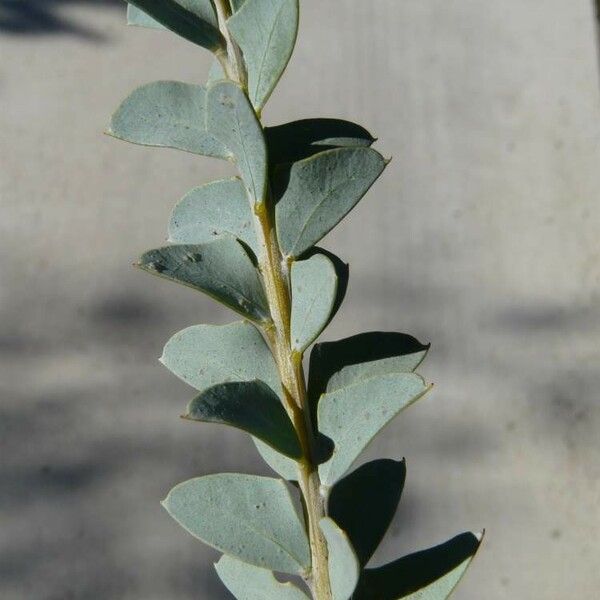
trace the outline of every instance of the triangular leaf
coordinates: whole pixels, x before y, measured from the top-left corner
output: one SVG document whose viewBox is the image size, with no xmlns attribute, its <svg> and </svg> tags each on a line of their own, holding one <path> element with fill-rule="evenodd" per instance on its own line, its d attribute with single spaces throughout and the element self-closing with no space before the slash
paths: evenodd
<svg viewBox="0 0 600 600">
<path fill-rule="evenodd" d="M 243 53 L 248 72 L 248 92 L 253 105 L 258 112 L 262 109 L 284 71 L 293 51 L 297 35 L 299 14 L 298 0 L 246 0 L 236 13 L 228 21 L 228 27 Z"/>
<path fill-rule="evenodd" d="M 149 17 L 163 26 L 185 39 L 195 44 L 215 52 L 225 48 L 226 43 L 216 24 L 214 10 L 211 3 L 207 0 L 128 0 L 130 4 L 142 11 Z"/>
<path fill-rule="evenodd" d="M 276 126 L 265 128 L 265 135 L 269 151 L 270 160 L 276 164 L 281 164 L 295 162 L 336 147 L 368 147 L 375 141 L 371 134 L 364 128 L 349 121 L 327 118 L 316 118 L 295 121 Z"/>
<path fill-rule="evenodd" d="M 276 365 L 270 350 L 258 330 L 251 324 L 241 321 L 222 326 L 206 325 L 197 325 L 183 330 L 174 335 L 166 344 L 160 361 L 172 372 L 197 390 L 202 391 L 215 385 L 227 382 L 240 382 L 258 380 L 264 381 L 274 391 L 279 393 L 281 389 L 279 376 Z"/>
<path fill-rule="evenodd" d="M 341 530 L 331 518 L 323 518 L 319 524 L 327 542 L 328 550 L 328 563 L 332 600 L 350 600 L 359 579 L 360 565 L 346 533 Z"/>
<path fill-rule="evenodd" d="M 464 533 L 438 546 L 405 557 L 381 567 L 363 571 L 353 600 L 446 600 L 458 584 L 478 549 L 482 538 L 471 533 Z"/>
<path fill-rule="evenodd" d="M 225 424 L 244 430 L 286 456 L 297 459 L 303 455 L 295 429 L 278 396 L 264 383 L 260 381 L 251 382 L 233 382 L 221 384 L 207 389 L 190 403 L 185 418 L 191 420 Z"/>
<path fill-rule="evenodd" d="M 124 101 L 113 115 L 107 133 L 117 138 L 137 144 L 173 148 L 197 154 L 227 159 L 232 158 L 225 146 L 206 130 L 205 113 L 206 90 L 201 86 L 172 81 L 158 81 L 139 87 Z"/>
<path fill-rule="evenodd" d="M 310 554 L 307 536 L 285 484 L 279 480 L 249 475 L 235 474 L 217 474 L 193 479 L 182 483 L 173 488 L 163 503 L 170 515 L 191 534 L 218 550 L 256 566 L 292 574 L 303 574 L 310 568 Z"/>
<path fill-rule="evenodd" d="M 177 243 L 195 244 L 208 242 L 225 233 L 241 240 L 253 250 L 254 254 L 258 256 L 258 249 L 252 216 L 246 192 L 239 177 L 212 182 L 192 190 L 186 194 L 176 206 L 171 215 L 169 226 L 169 241 Z"/>
<path fill-rule="evenodd" d="M 317 343 L 311 351 L 309 375 L 309 396 L 314 403 L 324 391 L 333 391 L 372 377 L 392 373 L 412 372 L 421 364 L 429 349 L 429 345 L 423 345 L 415 338 L 409 335 L 395 332 L 367 332 L 336 341 Z"/>
<path fill-rule="evenodd" d="M 207 85 L 220 80 L 227 79 L 227 76 L 223 67 L 221 63 L 216 59 L 212 63 L 209 72 L 207 81 Z"/>
<path fill-rule="evenodd" d="M 338 148 L 326 151 L 295 163 L 288 169 L 280 169 L 276 175 L 274 185 L 275 194 L 278 199 L 276 207 L 276 219 L 280 244 L 285 256 L 298 257 L 316 243 L 338 224 L 359 201 L 383 171 L 386 162 L 378 152 L 369 148 Z"/>
<path fill-rule="evenodd" d="M 206 101 L 206 122 L 208 131 L 221 141 L 223 145 L 229 149 L 231 157 L 235 159 L 250 198 L 255 203 L 261 203 L 265 201 L 267 176 L 267 151 L 261 125 L 242 88 L 234 82 L 222 80 L 209 84 Z"/>
<path fill-rule="evenodd" d="M 394 517 L 402 492 L 406 475 L 405 462 L 386 459 L 381 459 L 366 463 L 338 482 L 331 490 L 328 501 L 328 515 L 348 534 L 361 565 L 365 566 L 379 545 Z"/>
<path fill-rule="evenodd" d="M 176 0 L 182 7 L 208 23 L 218 30 L 218 21 L 211 0 Z M 127 21 L 128 25 L 138 26 L 155 29 L 166 30 L 166 27 L 132 4 L 128 3 L 127 12 Z"/>
<path fill-rule="evenodd" d="M 128 4 L 127 9 L 127 25 L 163 30 L 167 30 L 165 27 L 146 13 L 132 4 Z"/>
<path fill-rule="evenodd" d="M 272 447 L 261 441 L 259 439 L 253 438 L 256 447 L 260 455 L 270 468 L 282 478 L 288 481 L 298 481 L 298 463 L 273 449 Z"/>
<path fill-rule="evenodd" d="M 231 237 L 223 237 L 206 244 L 168 246 L 148 251 L 141 258 L 138 266 L 146 271 L 201 291 L 247 318 L 259 323 L 267 322 L 270 318 L 268 304 L 259 274 L 246 251 L 238 241 Z"/>
<path fill-rule="evenodd" d="M 319 335 L 328 323 L 336 301 L 338 281 L 334 264 L 323 254 L 316 254 L 306 260 L 292 263 L 291 272 L 292 306 L 291 317 L 291 336 L 293 349 L 302 353 Z"/>
<path fill-rule="evenodd" d="M 277 581 L 271 571 L 254 566 L 225 555 L 215 565 L 217 573 L 224 584 L 237 600 L 308 600 L 308 598 L 301 590 L 291 583 L 281 583 Z"/>
<path fill-rule="evenodd" d="M 375 377 L 323 395 L 318 403 L 318 427 L 320 432 L 331 439 L 335 446 L 331 458 L 319 466 L 319 471 L 323 485 L 330 486 L 340 479 L 377 433 L 402 410 L 420 398 L 428 389 L 421 377 L 412 373 L 401 373 Z"/>
<path fill-rule="evenodd" d="M 243 4 L 244 4 L 245 0 L 230 0 L 231 7 L 234 12 L 239 10 Z"/>
</svg>

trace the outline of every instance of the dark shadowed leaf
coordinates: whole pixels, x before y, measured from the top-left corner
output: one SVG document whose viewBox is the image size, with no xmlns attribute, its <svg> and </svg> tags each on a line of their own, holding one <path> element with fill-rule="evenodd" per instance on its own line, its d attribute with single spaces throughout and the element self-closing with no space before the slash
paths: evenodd
<svg viewBox="0 0 600 600">
<path fill-rule="evenodd" d="M 231 154 L 225 146 L 213 136 L 207 132 L 205 118 L 206 89 L 201 86 L 172 81 L 158 81 L 139 87 L 124 100 L 113 116 L 107 133 L 119 139 L 142 145 L 166 147 L 182 150 L 197 154 L 226 159 L 231 159 Z"/>
<path fill-rule="evenodd" d="M 306 532 L 286 486 L 281 480 L 242 474 L 216 474 L 189 480 L 178 485 L 170 491 L 163 505 L 172 517 L 191 534 L 220 551 L 256 566 L 292 574 L 304 574 L 310 566 L 310 553 Z"/>
<path fill-rule="evenodd" d="M 249 319 L 259 323 L 264 323 L 270 319 L 268 304 L 259 273 L 242 245 L 233 237 L 223 237 L 206 244 L 184 245 L 174 245 L 148 251 L 141 258 L 138 266 L 148 272 L 203 292 Z"/>
<path fill-rule="evenodd" d="M 464 533 L 438 546 L 405 557 L 377 569 L 366 569 L 362 575 L 352 600 L 446 600 L 459 582 L 480 545 L 482 536 L 477 536 L 471 533 Z"/>
<path fill-rule="evenodd" d="M 265 134 L 269 151 L 270 160 L 275 164 L 281 164 L 295 162 L 309 157 L 325 150 L 341 147 L 369 147 L 375 140 L 367 130 L 356 124 L 345 120 L 325 118 L 314 118 L 295 121 L 276 126 L 265 128 Z"/>
<path fill-rule="evenodd" d="M 189 405 L 185 418 L 190 420 L 226 424 L 243 430 L 266 443 L 279 452 L 291 458 L 300 458 L 302 453 L 296 432 L 279 398 L 268 385 L 260 381 L 250 382 L 230 382 L 211 387 L 195 398 Z"/>
<path fill-rule="evenodd" d="M 225 48 L 225 41 L 216 25 L 214 9 L 208 0 L 128 0 L 130 4 L 144 13 L 153 20 L 190 42 L 208 49 L 214 52 Z M 133 14 L 134 18 L 139 15 Z"/>
<path fill-rule="evenodd" d="M 328 515 L 348 534 L 361 565 L 365 566 L 381 542 L 395 514 L 402 492 L 406 475 L 405 462 L 386 459 L 381 459 L 364 464 L 336 484 L 331 491 L 328 502 Z"/>
</svg>

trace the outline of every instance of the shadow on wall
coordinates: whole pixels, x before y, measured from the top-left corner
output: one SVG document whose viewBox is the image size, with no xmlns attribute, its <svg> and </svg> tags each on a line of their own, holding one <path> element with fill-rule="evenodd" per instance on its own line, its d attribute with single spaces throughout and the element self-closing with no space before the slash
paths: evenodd
<svg viewBox="0 0 600 600">
<path fill-rule="evenodd" d="M 119 8 L 125 9 L 123 0 L 0 0 L 0 35 L 51 35 L 62 34 L 73 35 L 93 42 L 102 42 L 106 39 L 102 33 L 77 22 L 67 14 L 66 7 L 74 5 L 102 6 L 110 9 Z"/>
</svg>

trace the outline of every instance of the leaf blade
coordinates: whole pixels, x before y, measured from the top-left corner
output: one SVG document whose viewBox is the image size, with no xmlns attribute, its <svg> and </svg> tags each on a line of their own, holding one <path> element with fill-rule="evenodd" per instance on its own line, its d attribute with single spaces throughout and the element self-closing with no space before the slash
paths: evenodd
<svg viewBox="0 0 600 600">
<path fill-rule="evenodd" d="M 225 555 L 214 566 L 221 580 L 231 593 L 239 600 L 308 600 L 307 596 L 298 588 L 290 583 L 281 583 L 277 581 L 271 571 L 250 565 L 229 556 Z"/>
<path fill-rule="evenodd" d="M 319 432 L 330 438 L 335 443 L 332 457 L 318 467 L 323 485 L 330 486 L 340 479 L 379 431 L 401 411 L 419 399 L 429 389 L 420 376 L 412 373 L 402 373 L 375 377 L 333 392 L 324 394 L 321 398 L 317 407 Z"/>
<path fill-rule="evenodd" d="M 319 524 L 327 543 L 329 558 L 328 563 L 332 600 L 349 600 L 353 593 L 359 580 L 360 566 L 351 544 L 345 532 L 340 529 L 331 518 L 323 518 Z"/>
<path fill-rule="evenodd" d="M 248 70 L 248 78 L 249 96 L 256 110 L 261 111 L 284 71 L 292 54 L 297 35 L 299 15 L 298 0 L 246 0 L 233 16 L 228 21 L 228 26 L 234 38 L 242 50 Z"/>
<path fill-rule="evenodd" d="M 207 130 L 227 148 L 234 157 L 250 198 L 255 205 L 265 202 L 267 178 L 267 149 L 261 126 L 251 105 L 242 88 L 238 85 L 231 81 L 220 80 L 209 84 L 206 99 L 206 118 Z"/>
<path fill-rule="evenodd" d="M 261 440 L 285 456 L 296 459 L 302 458 L 302 451 L 295 429 L 278 396 L 264 383 L 259 380 L 249 382 L 231 382 L 211 387 L 190 402 L 185 418 L 189 420 L 224 424 L 238 428 Z"/>
<path fill-rule="evenodd" d="M 291 315 L 291 335 L 293 349 L 298 352 L 303 352 L 320 334 L 329 322 L 336 301 L 338 285 L 338 280 L 334 264 L 323 254 L 316 254 L 306 260 L 293 262 L 291 270 L 292 306 Z"/>
<path fill-rule="evenodd" d="M 206 131 L 205 116 L 206 89 L 202 86 L 173 81 L 157 81 L 139 87 L 124 100 L 114 114 L 106 133 L 118 139 L 141 145 L 172 148 L 206 156 L 225 159 L 231 159 L 230 153 L 223 144 Z"/>
<path fill-rule="evenodd" d="M 380 154 L 371 148 L 338 148 L 325 151 L 295 163 L 289 169 L 281 169 L 275 174 L 274 189 L 277 200 L 276 209 L 276 220 L 281 248 L 285 256 L 298 257 L 321 239 L 343 219 L 364 195 L 384 170 L 386 162 Z"/>
<path fill-rule="evenodd" d="M 174 487 L 163 502 L 163 506 L 180 525 L 195 537 L 218 550 L 256 566 L 292 574 L 303 574 L 310 567 L 310 553 L 305 530 L 286 487 L 280 480 L 250 475 L 232 474 L 217 474 L 192 479 Z"/>
<path fill-rule="evenodd" d="M 265 323 L 270 320 L 269 307 L 259 274 L 244 248 L 235 238 L 223 237 L 205 244 L 187 244 L 168 246 L 148 251 L 141 256 L 138 266 L 145 271 L 203 292 L 243 316 L 257 323 Z"/>
</svg>

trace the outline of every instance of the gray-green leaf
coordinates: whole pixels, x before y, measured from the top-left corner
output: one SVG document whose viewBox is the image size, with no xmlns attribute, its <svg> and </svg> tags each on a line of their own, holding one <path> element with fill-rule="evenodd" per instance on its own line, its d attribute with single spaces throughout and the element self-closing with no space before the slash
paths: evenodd
<svg viewBox="0 0 600 600">
<path fill-rule="evenodd" d="M 130 4 L 144 13 L 149 18 L 187 40 L 214 52 L 225 48 L 225 41 L 217 26 L 215 13 L 210 0 L 128 0 Z M 148 27 L 148 20 L 142 19 L 140 24 Z M 134 13 L 134 19 L 139 16 Z"/>
<path fill-rule="evenodd" d="M 276 580 L 272 572 L 268 570 L 253 566 L 228 556 L 224 555 L 215 566 L 220 579 L 237 600 L 308 600 L 307 596 L 292 583 L 282 583 Z"/>
<path fill-rule="evenodd" d="M 314 245 L 341 221 L 363 196 L 383 171 L 386 163 L 383 157 L 371 148 L 338 148 L 320 153 L 295 163 L 289 169 L 280 169 L 276 175 L 274 185 L 275 194 L 278 199 L 276 207 L 276 219 L 281 248 L 285 256 L 297 257 Z"/>
<path fill-rule="evenodd" d="M 139 87 L 124 101 L 113 115 L 107 133 L 119 139 L 142 145 L 174 148 L 197 154 L 230 160 L 231 156 L 226 147 L 206 130 L 205 114 L 206 90 L 201 86 L 172 81 L 158 81 Z"/>
<path fill-rule="evenodd" d="M 165 27 L 146 13 L 132 4 L 128 4 L 127 9 L 127 25 L 163 30 L 167 30 Z"/>
<path fill-rule="evenodd" d="M 328 500 L 328 513 L 341 529 L 345 531 L 351 541 L 361 565 L 366 565 L 379 545 L 394 517 L 402 492 L 406 475 L 405 462 L 386 459 L 380 459 L 366 463 L 342 479 L 332 488 Z"/>
<path fill-rule="evenodd" d="M 246 0 L 239 10 L 228 20 L 228 27 L 242 51 L 248 71 L 248 90 L 250 98 L 256 110 L 260 111 L 268 99 L 284 71 L 293 51 L 298 29 L 298 0 Z"/>
<path fill-rule="evenodd" d="M 277 368 L 270 350 L 258 330 L 249 323 L 241 321 L 222 326 L 208 325 L 198 325 L 187 328 L 177 333 L 167 342 L 160 360 L 170 370 L 188 384 L 200 391 L 221 383 L 260 380 L 265 382 L 274 391 L 279 393 L 281 389 Z"/>
<path fill-rule="evenodd" d="M 303 455 L 295 429 L 278 396 L 264 383 L 260 381 L 251 382 L 230 382 L 211 387 L 198 396 L 189 404 L 186 419 L 197 421 L 225 424 L 244 430 L 288 457 L 298 459 Z"/>
<path fill-rule="evenodd" d="M 357 600 L 447 600 L 460 581 L 478 549 L 483 536 L 470 533 L 464 533 L 438 546 L 410 555 L 378 568 L 364 570 L 353 598 Z"/>
<path fill-rule="evenodd" d="M 307 536 L 285 484 L 279 480 L 249 475 L 235 474 L 217 474 L 193 479 L 182 483 L 173 488 L 162 504 L 172 517 L 190 533 L 212 547 L 256 566 L 292 574 L 303 574 L 310 568 L 310 554 Z"/>
<path fill-rule="evenodd" d="M 336 301 L 337 287 L 338 282 L 335 268 L 332 262 L 323 254 L 315 254 L 309 259 L 292 263 L 291 272 L 292 303 L 291 322 L 291 335 L 293 349 L 302 353 L 318 336 L 328 323 Z"/>
<path fill-rule="evenodd" d="M 177 0 L 177 3 L 187 10 L 214 27 L 218 30 L 218 21 L 211 0 Z M 138 26 L 157 29 L 166 30 L 166 27 L 132 4 L 128 3 L 127 12 L 127 19 L 128 25 Z"/>
<path fill-rule="evenodd" d="M 281 164 L 295 162 L 309 157 L 326 150 L 338 147 L 369 147 L 375 140 L 371 134 L 363 127 L 345 120 L 326 118 L 315 118 L 299 120 L 272 127 L 266 127 L 265 132 L 270 160 L 275 164 Z"/>
<path fill-rule="evenodd" d="M 298 463 L 273 449 L 272 447 L 263 442 L 260 439 L 252 438 L 259 453 L 268 466 L 285 480 L 292 481 L 298 481 Z"/>
<path fill-rule="evenodd" d="M 413 373 L 395 373 L 367 379 L 356 384 L 322 395 L 318 405 L 318 423 L 320 432 L 331 439 L 335 445 L 331 458 L 319 466 L 319 471 L 323 485 L 330 486 L 342 477 L 377 433 L 402 410 L 420 398 L 428 389 L 421 377 Z"/>
<path fill-rule="evenodd" d="M 223 234 L 228 234 L 241 240 L 253 250 L 254 254 L 258 256 L 258 249 L 252 216 L 246 192 L 239 177 L 212 182 L 192 190 L 184 196 L 174 209 L 171 215 L 169 226 L 169 241 L 177 243 L 195 244 L 208 242 Z"/>
<path fill-rule="evenodd" d="M 206 244 L 182 245 L 168 246 L 148 251 L 141 258 L 138 266 L 148 272 L 201 291 L 247 318 L 261 324 L 270 319 L 268 304 L 259 273 L 242 245 L 234 237 L 222 237 Z"/>
<path fill-rule="evenodd" d="M 206 99 L 206 123 L 208 132 L 217 138 L 230 151 L 230 155 L 234 158 L 250 197 L 254 203 L 261 203 L 265 201 L 267 177 L 267 150 L 261 126 L 251 105 L 242 88 L 234 82 L 222 80 L 209 84 Z"/>
<path fill-rule="evenodd" d="M 328 562 L 329 574 L 332 596 L 332 600 L 349 600 L 355 589 L 360 575 L 360 565 L 346 533 L 341 530 L 331 518 L 325 518 L 320 521 L 320 527 L 327 542 L 328 550 Z"/>
<path fill-rule="evenodd" d="M 310 358 L 309 381 L 309 395 L 314 403 L 324 391 L 334 391 L 372 377 L 393 373 L 412 372 L 421 364 L 429 349 L 429 345 L 424 345 L 410 335 L 393 332 L 367 332 L 336 341 L 316 344 L 312 350 Z"/>
</svg>

